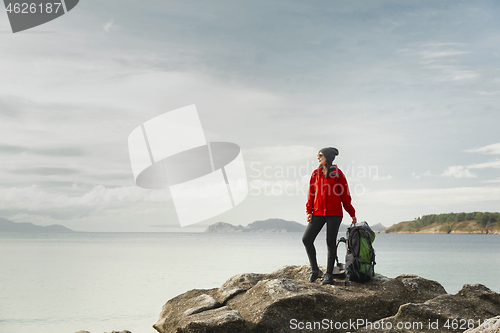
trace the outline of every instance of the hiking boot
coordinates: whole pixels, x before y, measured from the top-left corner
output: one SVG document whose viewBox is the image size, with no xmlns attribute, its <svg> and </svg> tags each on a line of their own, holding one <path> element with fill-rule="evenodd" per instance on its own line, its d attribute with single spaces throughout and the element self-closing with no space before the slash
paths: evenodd
<svg viewBox="0 0 500 333">
<path fill-rule="evenodd" d="M 317 271 L 311 271 L 309 274 L 309 281 L 312 282 L 316 281 L 319 277 L 321 277 L 323 273 L 322 272 L 319 268 Z"/>
<path fill-rule="evenodd" d="M 333 278 L 332 274 L 328 273 L 326 273 L 323 278 L 322 284 L 324 285 L 329 284 L 329 285 L 333 285 Z"/>
</svg>

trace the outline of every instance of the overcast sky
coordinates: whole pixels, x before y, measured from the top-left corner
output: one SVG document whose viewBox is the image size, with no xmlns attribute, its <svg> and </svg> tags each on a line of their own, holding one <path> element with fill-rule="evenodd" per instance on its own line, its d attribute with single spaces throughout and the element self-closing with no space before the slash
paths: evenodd
<svg viewBox="0 0 500 333">
<path fill-rule="evenodd" d="M 71 12 L 44 25 L 13 35 L 4 8 L 0 14 L 0 216 L 17 222 L 31 222 L 42 225 L 61 224 L 78 231 L 157 231 L 202 230 L 209 224 L 222 221 L 238 225 L 269 218 L 280 218 L 305 223 L 305 185 L 317 164 L 316 153 L 325 146 L 334 146 L 341 152 L 336 161 L 348 178 L 358 219 L 387 226 L 425 214 L 500 210 L 500 4 L 494 1 L 179 1 L 82 0 Z M 146 190 L 135 185 L 128 154 L 127 139 L 133 129 L 157 115 L 195 103 L 208 141 L 231 141 L 241 146 L 250 188 L 248 197 L 232 210 L 188 228 L 181 229 L 168 190 Z"/>
</svg>

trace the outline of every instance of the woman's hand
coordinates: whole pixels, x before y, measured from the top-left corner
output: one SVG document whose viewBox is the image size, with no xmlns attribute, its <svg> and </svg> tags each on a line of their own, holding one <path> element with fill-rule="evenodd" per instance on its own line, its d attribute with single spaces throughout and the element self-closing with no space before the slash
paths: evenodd
<svg viewBox="0 0 500 333">
<path fill-rule="evenodd" d="M 307 214 L 307 222 L 310 223 L 312 219 L 312 214 Z"/>
<path fill-rule="evenodd" d="M 357 223 L 357 219 L 356 216 L 353 216 L 352 219 L 352 224 L 353 224 Z"/>
</svg>

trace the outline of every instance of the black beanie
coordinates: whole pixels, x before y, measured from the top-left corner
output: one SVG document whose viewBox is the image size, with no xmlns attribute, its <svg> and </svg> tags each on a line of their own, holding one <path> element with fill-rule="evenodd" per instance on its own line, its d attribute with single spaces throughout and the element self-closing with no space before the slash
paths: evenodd
<svg viewBox="0 0 500 333">
<path fill-rule="evenodd" d="M 328 147 L 321 149 L 319 152 L 323 154 L 328 162 L 332 165 L 335 158 L 339 153 L 338 149 L 331 147 Z"/>
</svg>

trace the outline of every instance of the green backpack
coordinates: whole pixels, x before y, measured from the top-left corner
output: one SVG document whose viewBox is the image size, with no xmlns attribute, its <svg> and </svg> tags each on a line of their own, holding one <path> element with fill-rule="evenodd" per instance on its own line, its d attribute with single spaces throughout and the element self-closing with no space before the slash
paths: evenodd
<svg viewBox="0 0 500 333">
<path fill-rule="evenodd" d="M 375 257 L 375 251 L 373 248 L 372 244 L 375 239 L 375 234 L 369 226 L 367 222 L 360 222 L 362 223 L 357 223 L 348 228 L 346 234 L 347 242 L 344 240 L 347 248 L 345 270 L 346 268 L 346 287 L 349 287 L 349 281 L 366 282 L 370 281 L 374 275 Z"/>
</svg>

